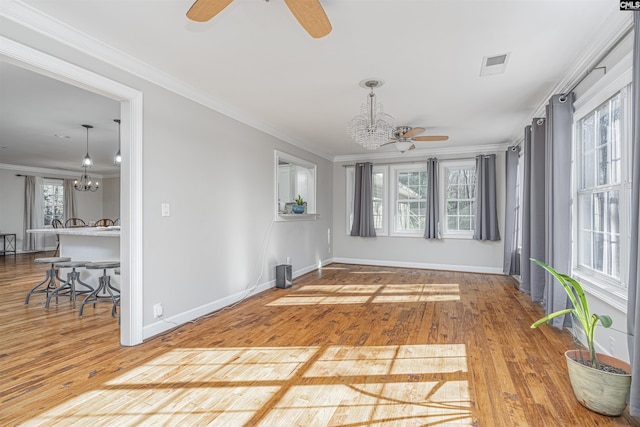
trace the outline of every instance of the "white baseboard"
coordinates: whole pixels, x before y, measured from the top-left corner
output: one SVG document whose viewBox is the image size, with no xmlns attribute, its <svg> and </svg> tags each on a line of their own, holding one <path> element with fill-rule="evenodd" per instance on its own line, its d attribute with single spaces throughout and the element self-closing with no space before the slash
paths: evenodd
<svg viewBox="0 0 640 427">
<path fill-rule="evenodd" d="M 381 260 L 359 259 L 352 258 L 334 257 L 332 261 L 337 263 L 369 265 L 376 266 L 411 268 L 436 270 L 453 271 L 476 273 L 498 274 L 503 275 L 502 267 L 471 266 L 465 265 L 436 264 L 426 263 L 406 262 Z"/>
<path fill-rule="evenodd" d="M 152 323 L 143 327 L 143 339 L 147 339 L 181 325 L 185 324 L 239 302 L 249 297 L 265 291 L 271 288 L 275 287 L 275 279 L 270 281 L 260 284 L 251 289 L 245 290 L 203 305 L 173 316 L 157 319 Z M 302 275 L 317 269 L 319 265 L 310 265 L 292 272 L 293 279 Z M 322 260 L 322 266 L 332 262 L 331 260 Z"/>
</svg>

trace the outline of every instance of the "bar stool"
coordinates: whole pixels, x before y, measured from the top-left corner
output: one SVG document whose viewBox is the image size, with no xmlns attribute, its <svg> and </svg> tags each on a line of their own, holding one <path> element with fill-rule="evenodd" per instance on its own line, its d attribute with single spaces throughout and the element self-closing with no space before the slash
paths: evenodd
<svg viewBox="0 0 640 427">
<path fill-rule="evenodd" d="M 103 270 L 103 275 L 99 277 L 99 284 L 97 288 L 90 293 L 80 306 L 79 317 L 83 317 L 83 311 L 86 304 L 93 304 L 95 308 L 95 303 L 106 302 L 111 302 L 114 306 L 117 304 L 120 293 L 118 289 L 112 286 L 110 282 L 110 277 L 107 273 L 108 269 L 120 268 L 120 261 L 106 261 L 104 262 L 91 262 L 84 265 L 87 270 Z"/>
<path fill-rule="evenodd" d="M 39 293 L 45 293 L 49 298 L 49 292 L 54 290 L 59 286 L 56 286 L 56 277 L 60 283 L 65 283 L 59 276 L 59 270 L 55 266 L 56 263 L 61 262 L 71 261 L 71 257 L 45 257 L 43 258 L 36 258 L 34 261 L 35 264 L 50 264 L 50 269 L 46 271 L 46 276 L 44 280 L 32 288 L 27 294 L 25 302 L 25 305 L 28 305 L 31 295 Z M 45 289 L 37 289 L 44 284 L 46 284 Z M 57 301 L 57 295 L 56 297 L 56 303 Z"/>
<path fill-rule="evenodd" d="M 60 291 L 67 290 L 70 292 L 68 294 L 73 304 L 73 309 L 76 309 L 76 294 L 88 294 L 95 290 L 92 286 L 84 282 L 80 278 L 80 272 L 76 271 L 76 268 L 81 268 L 90 262 L 88 261 L 67 261 L 55 263 L 55 269 L 68 268 L 73 269 L 67 273 L 67 278 L 66 282 L 54 290 L 47 298 L 45 308 L 48 308 L 51 299 L 55 294 L 57 303 L 57 297 Z M 76 282 L 88 289 L 84 290 L 76 291 Z"/>
<path fill-rule="evenodd" d="M 117 312 L 117 307 L 121 306 L 120 305 L 120 294 L 118 294 L 116 303 L 114 303 L 112 310 L 112 317 L 116 317 L 115 316 Z M 115 275 L 120 275 L 120 268 L 117 268 L 113 270 Z M 119 325 L 120 323 L 120 316 L 119 318 Z"/>
</svg>

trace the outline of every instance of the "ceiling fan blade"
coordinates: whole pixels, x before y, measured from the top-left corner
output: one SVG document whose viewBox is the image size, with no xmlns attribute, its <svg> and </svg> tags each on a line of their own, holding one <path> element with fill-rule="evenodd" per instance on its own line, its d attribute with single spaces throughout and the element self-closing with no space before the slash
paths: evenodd
<svg viewBox="0 0 640 427">
<path fill-rule="evenodd" d="M 193 21 L 202 22 L 208 21 L 229 5 L 234 0 L 196 0 L 187 13 L 186 16 Z"/>
<path fill-rule="evenodd" d="M 445 141 L 449 139 L 449 137 L 447 136 L 419 136 L 412 139 L 415 141 Z"/>
<path fill-rule="evenodd" d="M 403 134 L 400 135 L 401 137 L 406 138 L 411 138 L 425 131 L 425 129 L 420 127 L 416 127 L 412 128 Z"/>
<path fill-rule="evenodd" d="M 314 38 L 320 38 L 325 36 L 331 32 L 332 28 L 324 10 L 318 0 L 285 0 L 286 4 L 303 28 Z"/>
<path fill-rule="evenodd" d="M 384 146 L 396 143 L 398 141 L 393 140 L 391 141 L 390 141 L 384 144 L 380 145 L 381 147 Z"/>
</svg>

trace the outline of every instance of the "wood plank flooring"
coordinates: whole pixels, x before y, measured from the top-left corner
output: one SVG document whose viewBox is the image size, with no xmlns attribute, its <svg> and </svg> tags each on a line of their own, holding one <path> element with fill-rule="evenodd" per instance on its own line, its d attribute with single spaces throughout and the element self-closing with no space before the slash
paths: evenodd
<svg viewBox="0 0 640 427">
<path fill-rule="evenodd" d="M 573 345 L 569 334 L 547 327 L 532 331 L 528 326 L 542 314 L 541 308 L 518 290 L 510 278 L 494 275 L 334 264 L 296 279 L 292 289 L 271 289 L 230 308 L 129 348 L 120 346 L 117 320 L 110 317 L 109 304 L 87 309 L 81 320 L 66 298 L 44 310 L 44 295 L 35 296 L 27 307 L 23 305 L 26 292 L 43 277 L 46 267 L 33 265 L 34 255 L 0 256 L 0 426 L 19 425 L 136 426 L 140 425 L 295 426 L 594 426 L 633 425 L 635 420 L 627 416 L 612 418 L 593 413 L 576 402 L 567 377 L 563 351 Z"/>
</svg>

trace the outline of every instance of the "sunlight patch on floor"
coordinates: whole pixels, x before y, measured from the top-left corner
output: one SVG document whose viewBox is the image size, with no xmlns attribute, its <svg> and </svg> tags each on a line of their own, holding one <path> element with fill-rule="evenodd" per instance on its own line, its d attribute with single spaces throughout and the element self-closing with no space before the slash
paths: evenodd
<svg viewBox="0 0 640 427">
<path fill-rule="evenodd" d="M 282 297 L 265 305 L 270 306 L 315 305 L 340 304 L 391 303 L 414 302 L 412 303 L 429 302 L 460 301 L 460 291 L 459 284 L 391 284 L 369 285 L 348 284 L 346 285 L 307 285 L 294 290 Z"/>
<path fill-rule="evenodd" d="M 103 384 L 99 389 L 79 395 L 32 419 L 24 425 L 114 425 L 123 426 L 160 425 L 267 426 L 309 426 L 372 425 L 380 426 L 445 425 L 471 425 L 472 421 L 467 372 L 466 347 L 462 345 L 337 346 L 320 347 L 178 348 L 145 363 Z"/>
</svg>

